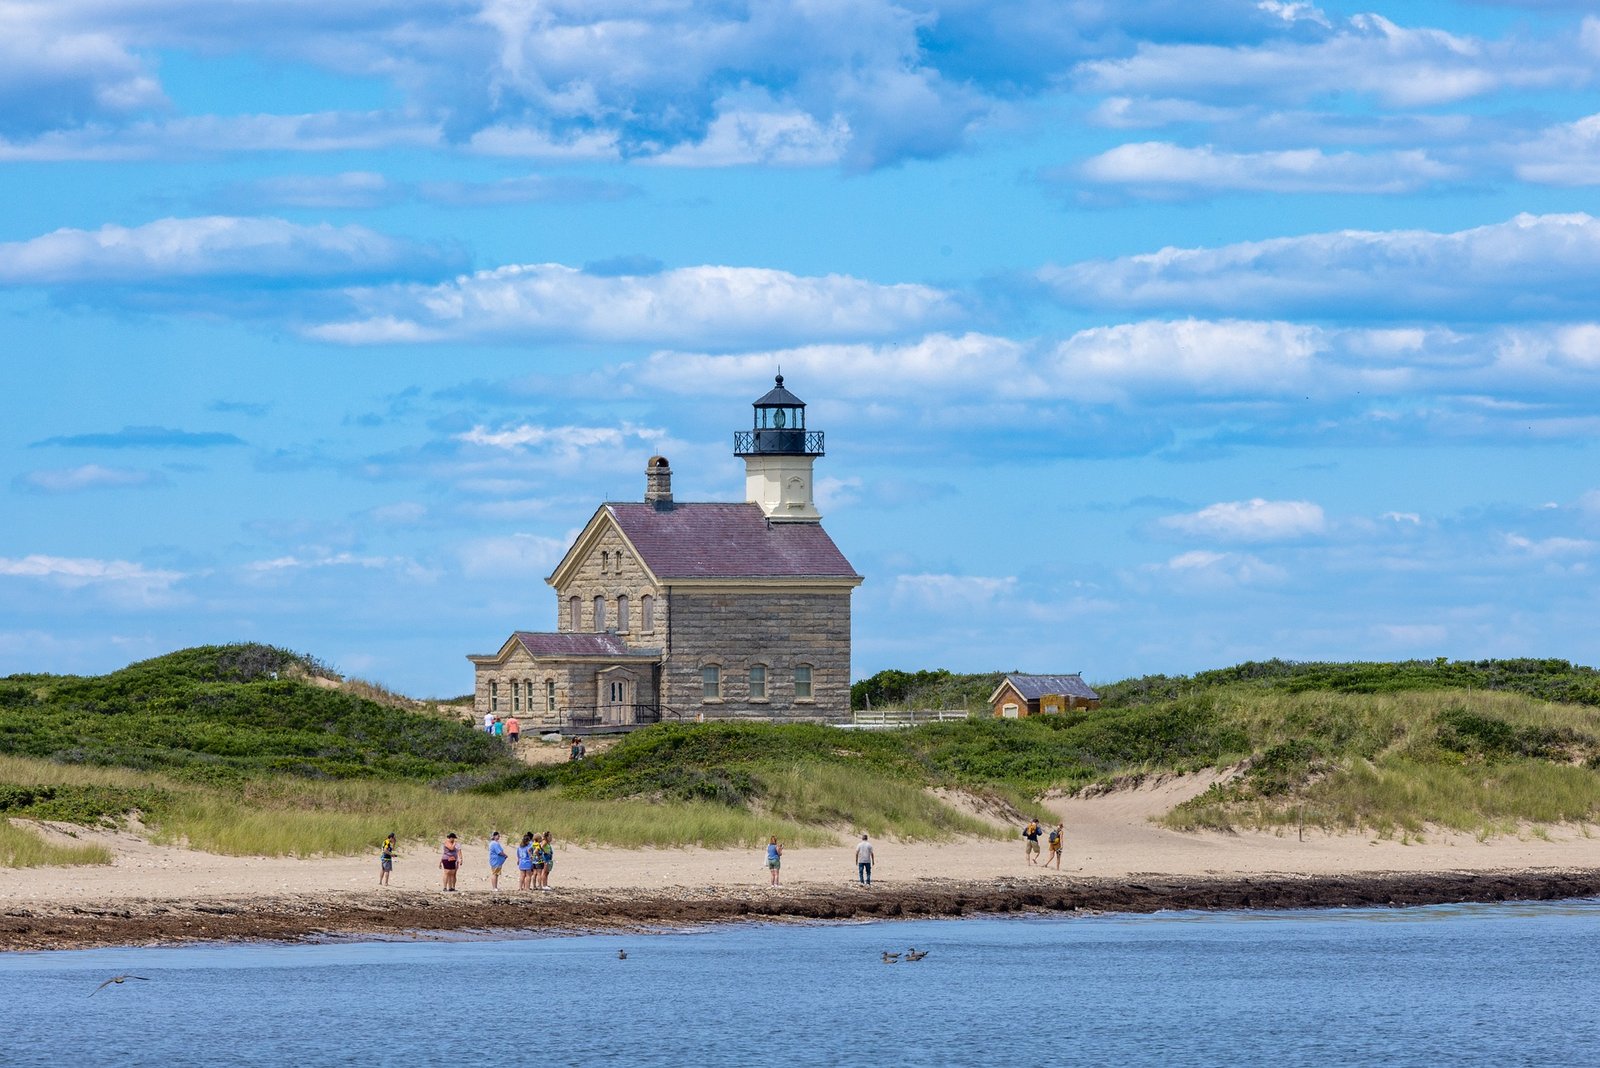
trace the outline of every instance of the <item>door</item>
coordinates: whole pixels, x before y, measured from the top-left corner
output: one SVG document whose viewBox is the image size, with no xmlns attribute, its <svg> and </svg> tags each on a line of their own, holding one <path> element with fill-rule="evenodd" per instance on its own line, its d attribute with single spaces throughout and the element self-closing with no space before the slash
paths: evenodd
<svg viewBox="0 0 1600 1068">
<path fill-rule="evenodd" d="M 634 683 L 631 677 L 618 673 L 602 673 L 600 681 L 601 707 L 599 711 L 602 722 L 610 724 L 624 724 L 633 722 Z"/>
</svg>

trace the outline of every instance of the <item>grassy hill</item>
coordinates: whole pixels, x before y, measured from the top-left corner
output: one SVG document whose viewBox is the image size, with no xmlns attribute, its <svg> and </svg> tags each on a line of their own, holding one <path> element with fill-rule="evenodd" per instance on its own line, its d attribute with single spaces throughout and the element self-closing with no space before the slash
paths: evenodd
<svg viewBox="0 0 1600 1068">
<path fill-rule="evenodd" d="M 224 853 L 349 853 L 367 849 L 389 829 L 408 839 L 434 839 L 443 831 L 554 830 L 560 839 L 637 846 L 752 844 L 775 832 L 798 844 L 826 842 L 847 829 L 918 838 L 998 832 L 938 800 L 937 789 L 958 789 L 1018 810 L 1043 794 L 1211 768 L 1235 768 L 1240 774 L 1167 817 L 1178 828 L 1317 826 L 1405 835 L 1438 825 L 1490 836 L 1550 823 L 1600 820 L 1600 672 L 1554 660 L 1340 664 L 1252 663 L 1186 677 L 1151 676 L 1100 685 L 1104 708 L 1011 722 L 983 716 L 892 732 L 848 732 L 818 725 L 665 724 L 639 731 L 582 763 L 530 766 L 511 759 L 503 745 L 451 718 L 410 711 L 404 699 L 379 702 L 313 682 L 328 672 L 309 658 L 265 645 L 189 649 L 98 677 L 14 676 L 0 680 L 0 814 L 87 824 L 138 816 L 157 838 Z M 865 681 L 876 707 L 935 694 L 949 704 L 991 691 L 997 675 L 897 672 Z M 0 820 L 0 864 L 51 862 L 22 831 Z"/>
</svg>

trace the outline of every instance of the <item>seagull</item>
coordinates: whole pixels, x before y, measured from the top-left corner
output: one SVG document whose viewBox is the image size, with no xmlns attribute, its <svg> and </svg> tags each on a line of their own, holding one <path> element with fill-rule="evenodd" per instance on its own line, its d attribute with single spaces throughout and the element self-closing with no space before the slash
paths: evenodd
<svg viewBox="0 0 1600 1068">
<path fill-rule="evenodd" d="M 889 964 L 898 963 L 900 958 L 900 954 L 896 953 L 891 954 L 885 950 L 882 954 L 882 963 Z"/>
<path fill-rule="evenodd" d="M 618 960 L 627 960 L 627 952 L 623 949 L 619 949 L 617 954 Z"/>
<path fill-rule="evenodd" d="M 133 979 L 143 981 L 149 981 L 147 977 L 140 976 L 129 974 L 123 974 L 114 976 L 104 981 L 88 996 L 92 996 L 100 990 L 109 985 L 114 984 L 123 984 L 126 980 Z"/>
</svg>

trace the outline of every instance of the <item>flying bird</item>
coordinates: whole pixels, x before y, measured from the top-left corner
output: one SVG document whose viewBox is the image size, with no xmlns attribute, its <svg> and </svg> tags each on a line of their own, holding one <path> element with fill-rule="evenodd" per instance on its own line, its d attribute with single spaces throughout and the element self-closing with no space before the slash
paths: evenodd
<svg viewBox="0 0 1600 1068">
<path fill-rule="evenodd" d="M 114 984 L 121 984 L 130 979 L 145 981 L 149 981 L 147 977 L 140 976 L 129 974 L 124 974 L 110 977 L 94 989 L 89 996 L 92 996 L 100 990 L 109 985 Z"/>
</svg>

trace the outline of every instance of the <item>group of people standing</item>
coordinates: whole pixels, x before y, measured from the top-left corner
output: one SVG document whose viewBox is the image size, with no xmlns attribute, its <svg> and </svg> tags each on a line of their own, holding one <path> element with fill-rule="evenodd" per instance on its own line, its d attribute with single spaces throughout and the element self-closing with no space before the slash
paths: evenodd
<svg viewBox="0 0 1600 1068">
<path fill-rule="evenodd" d="M 515 850 L 520 890 L 549 890 L 549 878 L 554 866 L 553 833 L 548 830 L 539 836 L 526 831 Z M 464 860 L 463 846 L 455 832 L 444 837 L 438 863 L 444 892 L 457 892 L 457 879 Z M 498 890 L 502 871 L 509 858 L 500 831 L 493 831 L 489 839 L 488 854 L 491 890 Z M 391 831 L 380 844 L 380 865 L 379 886 L 388 886 L 397 852 L 397 836 Z"/>
</svg>

